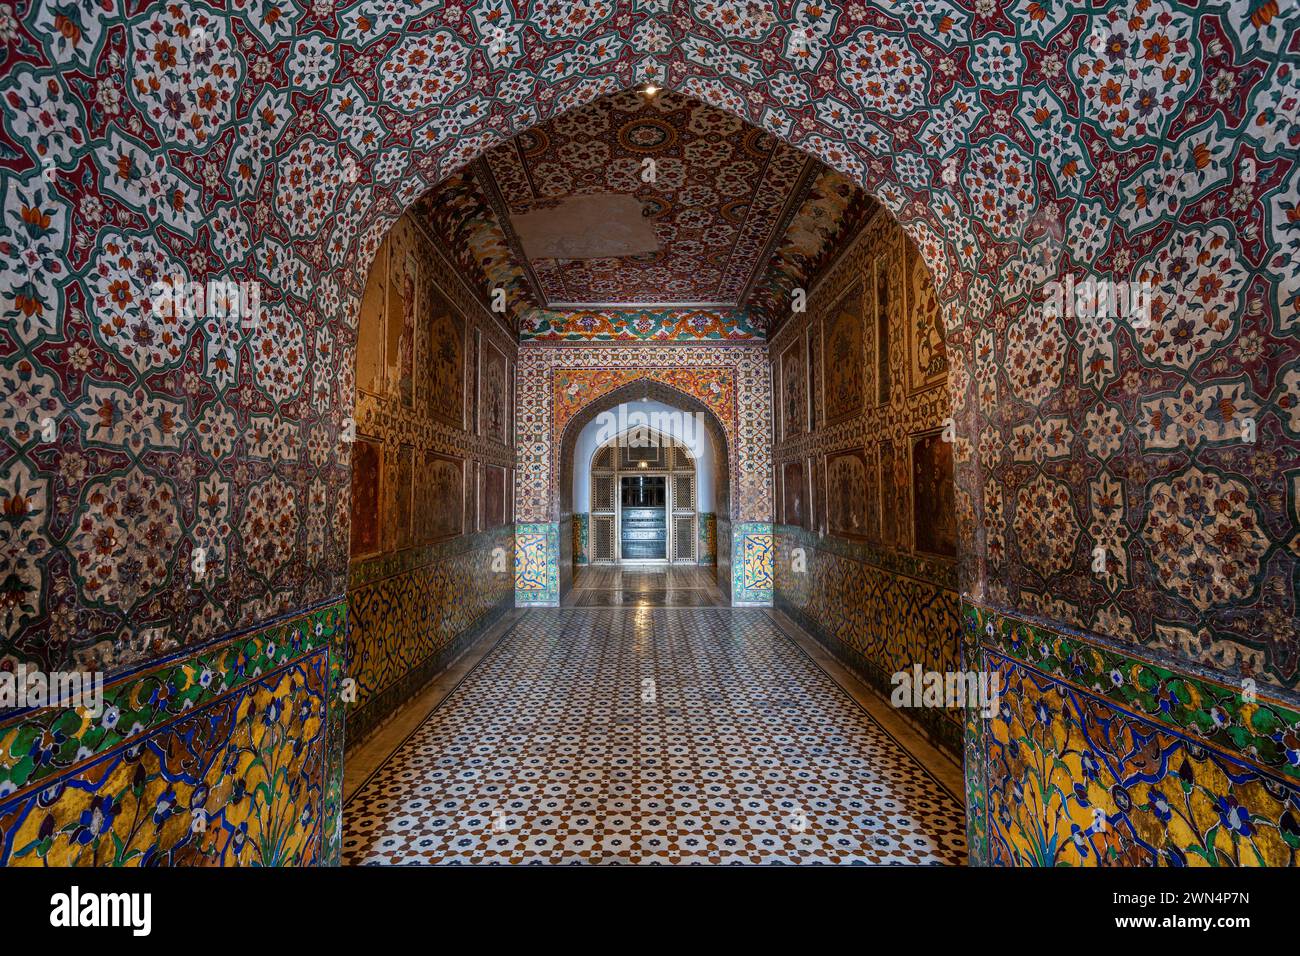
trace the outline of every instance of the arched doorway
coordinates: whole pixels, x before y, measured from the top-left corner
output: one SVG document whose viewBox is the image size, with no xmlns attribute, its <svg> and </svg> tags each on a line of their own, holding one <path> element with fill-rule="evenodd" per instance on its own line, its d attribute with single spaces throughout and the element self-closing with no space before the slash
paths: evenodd
<svg viewBox="0 0 1300 956">
<path fill-rule="evenodd" d="M 692 428 L 702 427 L 708 441 L 702 444 L 711 456 L 708 472 L 712 479 L 710 494 L 713 509 L 704 529 L 706 540 L 702 545 L 699 540 L 700 528 L 696 517 L 696 558 L 701 547 L 712 547 L 717 585 L 728 598 L 732 597 L 730 548 L 732 539 L 734 470 L 732 458 L 735 442 L 731 428 L 700 398 L 651 377 L 640 378 L 631 373 L 632 380 L 591 397 L 565 422 L 555 453 L 555 462 L 559 469 L 557 485 L 559 524 L 559 601 L 572 588 L 575 564 L 574 545 L 574 517 L 583 513 L 579 502 L 575 501 L 575 479 L 582 436 L 610 417 L 617 428 L 619 409 L 659 406 L 691 416 Z M 585 468 L 594 466 L 594 453 Z"/>
</svg>

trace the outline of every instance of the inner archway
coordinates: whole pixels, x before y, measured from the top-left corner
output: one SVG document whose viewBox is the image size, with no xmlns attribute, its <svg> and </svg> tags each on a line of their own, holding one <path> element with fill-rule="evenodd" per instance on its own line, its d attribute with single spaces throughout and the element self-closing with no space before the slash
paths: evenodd
<svg viewBox="0 0 1300 956">
<path fill-rule="evenodd" d="M 698 397 L 655 379 L 648 377 L 631 381 L 591 398 L 565 423 L 557 450 L 560 535 L 560 601 L 572 586 L 575 560 L 573 550 L 575 513 L 580 507 L 574 496 L 576 470 L 583 466 L 578 453 L 584 434 L 613 415 L 615 424 L 620 421 L 631 422 L 630 427 L 644 427 L 627 412 L 620 417 L 617 410 L 651 407 L 649 403 L 688 414 L 707 434 L 707 448 L 712 457 L 710 472 L 713 478 L 710 498 L 712 502 L 710 528 L 705 530 L 711 540 L 717 585 L 729 600 L 732 596 L 730 555 L 734 474 L 731 449 L 735 446 L 735 437 L 713 409 Z M 589 459 L 584 467 L 592 467 Z"/>
</svg>

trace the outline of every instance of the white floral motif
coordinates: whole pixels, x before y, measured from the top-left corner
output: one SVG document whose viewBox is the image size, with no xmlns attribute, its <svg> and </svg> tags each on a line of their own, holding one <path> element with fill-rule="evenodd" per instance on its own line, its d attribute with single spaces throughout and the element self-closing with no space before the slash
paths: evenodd
<svg viewBox="0 0 1300 956">
<path fill-rule="evenodd" d="M 130 28 L 132 69 L 128 90 L 165 142 L 181 149 L 200 149 L 231 120 L 235 97 L 245 71 L 244 63 L 230 37 L 228 21 L 205 8 L 193 6 L 184 0 L 156 5 Z"/>
<path fill-rule="evenodd" d="M 1081 46 L 1070 59 L 1070 69 L 1082 92 L 1081 105 L 1085 115 L 1116 145 L 1126 145 L 1142 138 L 1159 136 L 1195 83 L 1198 75 L 1194 17 L 1164 0 L 1152 0 L 1139 8 L 1126 10 L 1119 6 L 1093 16 Z"/>
<path fill-rule="evenodd" d="M 894 116 L 906 115 L 922 105 L 928 71 L 903 37 L 868 29 L 857 32 L 840 50 L 840 78 L 858 97 L 868 109 Z"/>
<path fill-rule="evenodd" d="M 74 562 L 74 571 L 87 602 L 129 611 L 149 595 L 163 588 L 169 579 L 181 530 L 173 485 L 134 467 L 126 474 L 105 476 L 89 483 L 83 494 L 81 510 L 67 546 Z"/>
<path fill-rule="evenodd" d="M 29 66 L 22 65 L 11 73 L 0 89 L 4 102 L 4 122 L 16 140 L 27 144 L 44 169 L 67 168 L 87 148 L 85 111 L 79 100 L 69 97 L 63 80 L 55 73 L 39 74 Z"/>
<path fill-rule="evenodd" d="M 295 85 L 306 91 L 314 91 L 327 85 L 338 66 L 338 59 L 334 43 L 319 34 L 313 34 L 299 39 L 294 43 L 293 52 L 286 63 L 286 69 L 291 80 Z"/>
<path fill-rule="evenodd" d="M 302 323 L 281 303 L 264 311 L 264 320 L 259 324 L 252 337 L 251 346 L 255 376 L 258 385 L 279 405 L 295 398 L 301 390 L 306 370 L 306 350 Z"/>
<path fill-rule="evenodd" d="M 173 294 L 188 277 L 180 265 L 149 234 L 123 233 L 109 230 L 102 233 L 86 282 L 96 321 L 92 328 L 98 340 L 142 374 L 175 366 L 183 360 L 185 347 L 196 316 L 191 309 L 173 307 L 178 296 Z"/>
<path fill-rule="evenodd" d="M 40 171 L 25 180 L 0 171 L 0 193 L 4 200 L 0 233 L 0 315 L 21 341 L 31 343 L 58 332 L 62 317 L 63 289 L 67 276 L 64 254 L 68 236 L 68 209 L 65 201 L 54 190 Z"/>
<path fill-rule="evenodd" d="M 1176 227 L 1165 242 L 1135 267 L 1134 280 L 1150 289 L 1150 320 L 1137 316 L 1130 319 L 1141 362 L 1155 367 L 1187 369 L 1229 339 L 1234 332 L 1248 273 L 1239 257 L 1236 243 L 1224 224 Z"/>
<path fill-rule="evenodd" d="M 970 58 L 969 69 L 981 87 L 998 90 L 1014 86 L 1018 82 L 1024 63 L 1018 44 L 1014 38 L 995 34 L 987 34 L 976 43 Z"/>
<path fill-rule="evenodd" d="M 299 142 L 277 168 L 276 208 L 283 218 L 290 232 L 295 235 L 316 235 L 333 209 L 344 178 L 344 172 L 334 148 L 320 140 L 308 138 Z"/>
<path fill-rule="evenodd" d="M 445 104 L 468 78 L 469 49 L 449 31 L 407 35 L 390 50 L 379 70 L 381 90 L 388 105 L 405 112 L 414 112 Z"/>
</svg>

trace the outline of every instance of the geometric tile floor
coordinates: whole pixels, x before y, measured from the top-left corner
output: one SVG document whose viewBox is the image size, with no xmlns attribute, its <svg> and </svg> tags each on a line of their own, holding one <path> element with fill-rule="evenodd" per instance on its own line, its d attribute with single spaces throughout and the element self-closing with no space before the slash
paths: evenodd
<svg viewBox="0 0 1300 956">
<path fill-rule="evenodd" d="M 963 805 L 796 644 L 764 610 L 720 608 L 564 610 L 526 610 L 449 694 L 352 795 L 344 809 L 344 864 L 899 864 L 962 864 L 967 859 Z"/>
</svg>

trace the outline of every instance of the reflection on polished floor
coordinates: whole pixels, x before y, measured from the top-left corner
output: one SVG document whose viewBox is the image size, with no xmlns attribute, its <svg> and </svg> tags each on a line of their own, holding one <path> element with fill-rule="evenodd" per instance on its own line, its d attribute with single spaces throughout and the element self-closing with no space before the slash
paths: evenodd
<svg viewBox="0 0 1300 956">
<path fill-rule="evenodd" d="M 415 703 L 419 709 L 349 756 L 343 851 L 347 864 L 466 863 L 769 863 L 960 864 L 967 858 L 958 768 L 908 732 L 888 707 L 864 690 L 783 616 L 761 609 L 562 609 L 517 611 Z"/>
<path fill-rule="evenodd" d="M 716 582 L 717 568 L 702 566 L 628 565 L 575 568 L 573 589 L 565 598 L 563 606 L 593 608 L 608 607 L 715 607 L 727 604 Z"/>
</svg>

